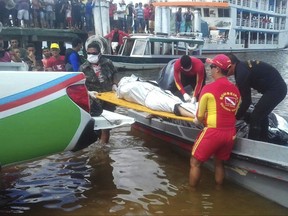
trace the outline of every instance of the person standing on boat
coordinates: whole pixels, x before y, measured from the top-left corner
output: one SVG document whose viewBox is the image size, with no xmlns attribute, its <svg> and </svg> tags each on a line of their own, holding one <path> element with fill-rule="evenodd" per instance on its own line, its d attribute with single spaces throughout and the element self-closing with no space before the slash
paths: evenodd
<svg viewBox="0 0 288 216">
<path fill-rule="evenodd" d="M 241 119 L 243 118 L 250 123 L 249 129 L 248 138 L 254 140 L 267 141 L 268 137 L 268 127 L 269 125 L 268 116 L 279 103 L 286 97 L 287 93 L 287 85 L 281 76 L 279 72 L 272 66 L 264 62 L 260 61 L 251 60 L 243 62 L 238 59 L 234 54 L 230 53 L 225 55 L 230 58 L 232 65 L 229 71 L 228 75 L 234 75 L 236 83 L 240 91 L 242 99 L 242 102 L 236 116 L 237 119 Z M 252 102 L 251 92 L 251 88 L 256 90 L 263 95 L 262 96 L 257 103 L 252 113 L 250 115 L 247 111 Z"/>
<path fill-rule="evenodd" d="M 193 31 L 192 22 L 194 20 L 194 16 L 193 13 L 192 13 L 190 8 L 188 8 L 186 13 L 184 13 L 185 23 L 185 31 L 186 33 L 189 27 L 190 31 L 191 32 Z"/>
<path fill-rule="evenodd" d="M 182 8 L 178 8 L 178 12 L 177 10 L 175 20 L 176 25 L 175 26 L 176 30 L 176 34 L 180 32 L 180 30 L 182 19 Z"/>
<path fill-rule="evenodd" d="M 206 62 L 210 64 L 211 71 L 211 75 L 214 81 L 204 86 L 201 92 L 198 107 L 194 121 L 195 125 L 200 123 L 204 124 L 204 128 L 198 136 L 194 144 L 192 151 L 192 156 L 190 160 L 190 165 L 189 182 L 192 187 L 195 187 L 199 182 L 201 174 L 201 165 L 212 156 L 214 156 L 215 174 L 215 180 L 218 185 L 222 185 L 225 176 L 223 162 L 224 161 L 229 159 L 234 144 L 234 140 L 236 136 L 236 128 L 235 126 L 236 120 L 235 116 L 241 100 L 240 92 L 236 86 L 228 80 L 227 75 L 231 62 L 229 58 L 223 54 L 215 56 L 213 59 L 207 59 Z"/>
<path fill-rule="evenodd" d="M 105 36 L 103 36 L 111 42 L 111 46 L 113 54 L 117 54 L 119 50 L 121 45 L 123 45 L 124 41 L 123 42 L 123 37 L 129 37 L 129 34 L 128 34 L 123 31 L 119 30 L 117 26 L 114 26 L 114 30 L 113 30 L 108 34 Z"/>
<path fill-rule="evenodd" d="M 196 103 L 199 96 L 201 90 L 205 84 L 206 75 L 204 63 L 200 59 L 186 55 L 183 55 L 181 58 L 172 60 L 161 70 L 159 80 L 158 78 L 158 83 L 161 88 L 165 90 L 169 90 L 175 95 L 181 98 L 183 101 L 188 102 Z M 194 89 L 192 97 L 191 98 L 191 94 Z"/>
<path fill-rule="evenodd" d="M 91 42 L 87 47 L 87 61 L 80 66 L 80 71 L 84 73 L 86 77 L 86 86 L 89 91 L 104 92 L 111 91 L 117 88 L 115 80 L 115 75 L 117 71 L 112 62 L 112 61 L 106 58 L 101 55 L 101 50 L 99 44 L 96 42 Z M 91 97 L 91 116 L 99 115 L 99 103 L 101 103 L 103 109 L 114 112 L 116 108 L 115 105 L 95 99 L 94 97 Z M 104 144 L 109 142 L 110 134 L 110 129 L 105 129 L 101 131 L 100 143 Z"/>
</svg>

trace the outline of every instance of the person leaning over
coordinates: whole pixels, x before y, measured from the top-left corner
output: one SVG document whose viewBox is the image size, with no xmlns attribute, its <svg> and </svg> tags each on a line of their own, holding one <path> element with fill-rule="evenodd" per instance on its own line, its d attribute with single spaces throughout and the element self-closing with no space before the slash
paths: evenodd
<svg viewBox="0 0 288 216">
<path fill-rule="evenodd" d="M 86 77 L 86 81 L 85 83 L 89 91 L 95 91 L 99 93 L 102 92 L 112 91 L 117 86 L 115 80 L 115 73 L 117 72 L 111 60 L 106 58 L 101 55 L 101 50 L 99 44 L 96 42 L 91 42 L 87 47 L 87 61 L 80 66 L 80 71 L 84 73 Z M 99 112 L 97 104 L 101 103 L 103 109 L 111 111 L 115 111 L 116 108 L 115 105 L 92 98 L 91 99 L 91 115 L 94 116 Z M 104 144 L 109 142 L 110 133 L 110 129 L 105 129 L 101 131 L 100 143 Z"/>
<path fill-rule="evenodd" d="M 104 36 L 104 38 L 108 39 L 111 43 L 111 47 L 113 54 L 117 54 L 122 44 L 123 46 L 124 42 L 123 38 L 125 37 L 129 37 L 129 34 L 125 33 L 125 32 L 118 29 L 117 25 L 115 25 L 113 30 L 111 32 Z"/>
<path fill-rule="evenodd" d="M 231 67 L 227 76 L 234 75 L 235 77 L 236 84 L 240 91 L 242 99 L 242 102 L 235 118 L 239 119 L 244 118 L 244 120 L 248 121 L 250 125 L 249 129 L 248 138 L 254 140 L 267 141 L 268 137 L 268 127 L 269 125 L 268 116 L 273 110 L 285 97 L 287 93 L 287 85 L 283 79 L 278 71 L 272 66 L 264 62 L 260 61 L 251 60 L 243 62 L 238 59 L 234 54 L 230 53 L 225 55 L 231 59 Z M 253 112 L 248 116 L 247 110 L 252 102 L 251 93 L 251 88 L 256 90 L 263 95 L 262 96 L 255 106 Z"/>
<path fill-rule="evenodd" d="M 196 103 L 202 88 L 205 84 L 206 75 L 205 71 L 205 67 L 203 63 L 200 59 L 186 55 L 183 55 L 182 57 L 176 60 L 172 60 L 162 69 L 160 79 L 159 77 L 158 83 L 161 88 L 165 90 L 169 90 L 175 95 L 181 98 L 183 101 L 188 102 Z M 171 67 L 173 67 L 173 72 L 171 73 L 169 69 Z M 192 97 L 190 97 L 192 90 L 194 90 Z"/>
<path fill-rule="evenodd" d="M 213 59 L 207 59 L 206 62 L 210 64 L 211 71 L 211 75 L 214 81 L 211 83 L 204 86 L 201 92 L 199 100 L 198 109 L 196 113 L 196 117 L 193 123 L 203 123 L 205 127 L 198 136 L 194 144 L 190 161 L 190 167 L 189 182 L 192 187 L 195 187 L 199 182 L 201 174 L 201 165 L 212 156 L 214 156 L 215 174 L 215 180 L 218 185 L 222 185 L 225 175 L 224 170 L 223 161 L 229 159 L 234 144 L 234 140 L 236 136 L 236 130 L 235 126 L 236 120 L 235 116 L 241 99 L 239 90 L 235 85 L 228 80 L 226 76 L 231 65 L 231 62 L 229 58 L 223 54 L 215 56 Z"/>
</svg>

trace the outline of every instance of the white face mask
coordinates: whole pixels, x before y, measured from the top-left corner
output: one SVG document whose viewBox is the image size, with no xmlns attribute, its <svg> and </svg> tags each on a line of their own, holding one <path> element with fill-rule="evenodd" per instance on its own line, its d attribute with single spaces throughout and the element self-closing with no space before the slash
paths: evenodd
<svg viewBox="0 0 288 216">
<path fill-rule="evenodd" d="M 94 63 L 94 64 L 98 63 L 100 55 L 96 55 L 88 54 L 87 57 L 87 61 L 91 62 L 89 63 Z"/>
</svg>

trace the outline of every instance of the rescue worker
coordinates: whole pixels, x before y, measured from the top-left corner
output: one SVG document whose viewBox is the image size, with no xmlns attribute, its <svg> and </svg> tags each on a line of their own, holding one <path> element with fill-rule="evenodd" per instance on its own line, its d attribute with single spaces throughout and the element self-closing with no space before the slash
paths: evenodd
<svg viewBox="0 0 288 216">
<path fill-rule="evenodd" d="M 202 123 L 205 127 L 198 136 L 194 144 L 192 151 L 192 156 L 190 162 L 190 167 L 189 182 L 192 187 L 194 187 L 199 183 L 201 172 L 201 164 L 208 160 L 212 156 L 214 156 L 215 176 L 216 185 L 222 185 L 225 175 L 223 161 L 228 160 L 231 153 L 236 135 L 236 128 L 235 126 L 236 120 L 235 116 L 241 100 L 238 88 L 226 78 L 231 62 L 229 58 L 223 54 L 215 56 L 213 59 L 207 59 L 206 62 L 210 64 L 211 71 L 211 75 L 214 81 L 204 86 L 200 95 L 198 107 L 194 121 L 197 124 Z"/>
<path fill-rule="evenodd" d="M 242 99 L 242 102 L 236 116 L 237 119 L 241 119 L 243 118 L 250 124 L 249 129 L 248 138 L 254 140 L 267 141 L 268 137 L 268 127 L 269 125 L 268 116 L 273 110 L 285 97 L 287 93 L 287 85 L 283 79 L 278 71 L 272 66 L 264 62 L 251 60 L 243 62 L 238 59 L 234 54 L 230 53 L 225 55 L 231 59 L 231 67 L 227 76 L 234 75 L 235 77 L 236 84 L 240 91 Z M 263 95 L 260 98 L 251 114 L 246 113 L 249 107 L 252 102 L 251 92 L 251 88 L 256 90 Z"/>
<path fill-rule="evenodd" d="M 195 103 L 198 99 L 201 90 L 205 83 L 206 76 L 205 67 L 203 63 L 200 59 L 186 55 L 183 55 L 181 58 L 172 60 L 161 70 L 159 80 L 158 78 L 158 83 L 161 88 L 165 90 L 169 90 L 175 95 L 181 98 L 185 102 L 190 102 Z M 194 89 L 193 96 L 191 94 Z"/>
</svg>

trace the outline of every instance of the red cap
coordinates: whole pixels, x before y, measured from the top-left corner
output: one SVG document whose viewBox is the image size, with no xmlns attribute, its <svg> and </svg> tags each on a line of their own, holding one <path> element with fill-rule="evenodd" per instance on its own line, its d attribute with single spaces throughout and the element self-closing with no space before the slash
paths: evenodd
<svg viewBox="0 0 288 216">
<path fill-rule="evenodd" d="M 228 70 L 231 65 L 231 61 L 230 58 L 223 54 L 218 54 L 220 55 L 216 55 L 213 59 L 208 58 L 206 59 L 206 63 L 211 64 L 213 64 L 220 68 L 224 70 Z"/>
</svg>

